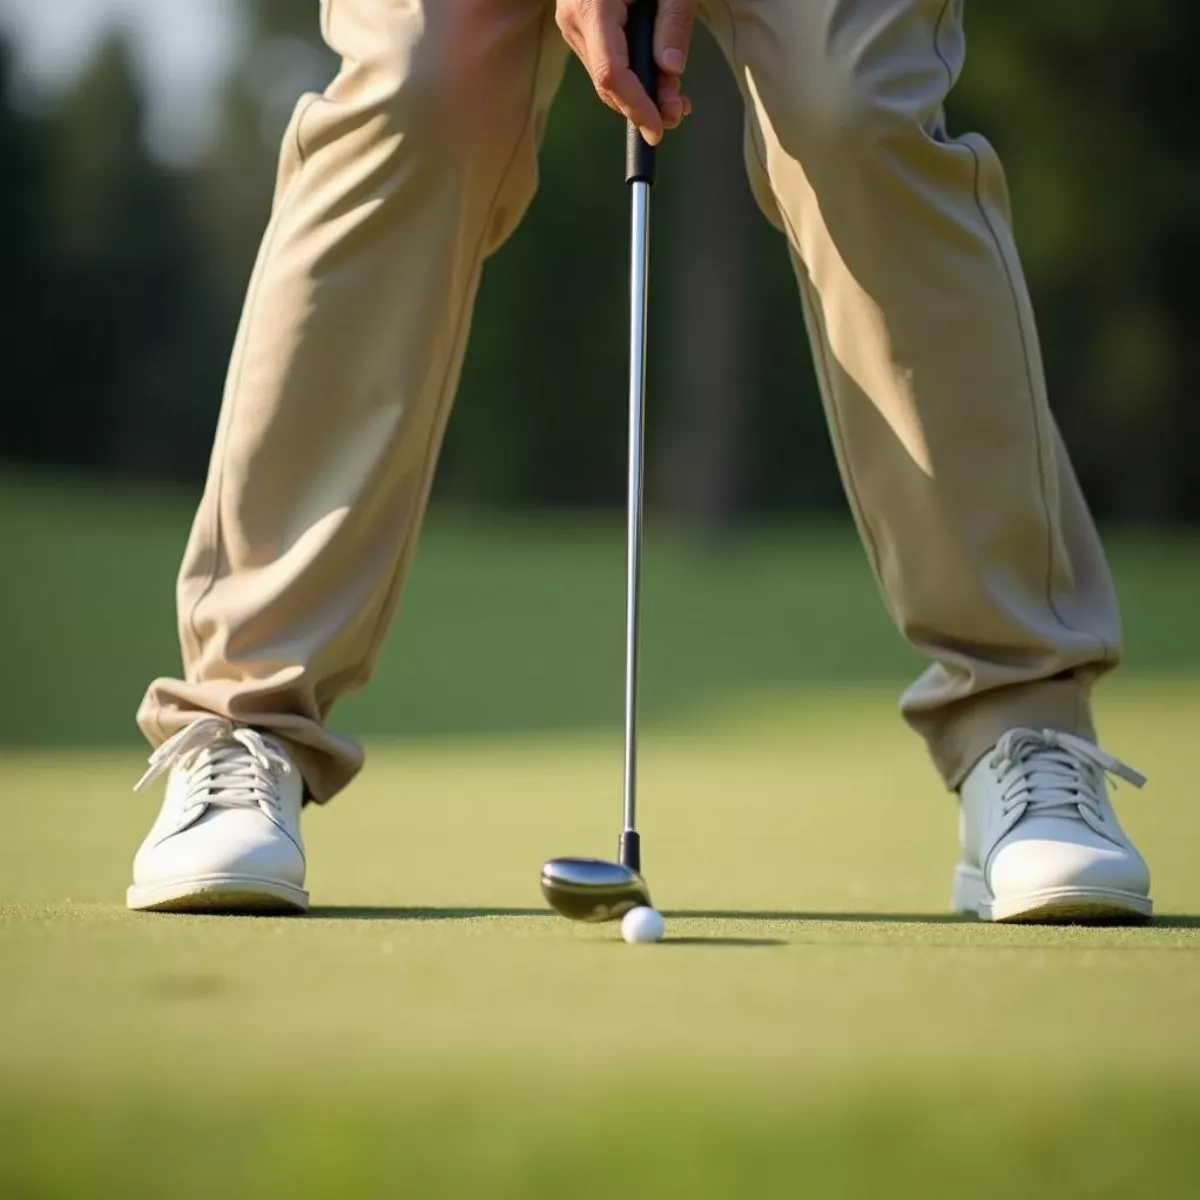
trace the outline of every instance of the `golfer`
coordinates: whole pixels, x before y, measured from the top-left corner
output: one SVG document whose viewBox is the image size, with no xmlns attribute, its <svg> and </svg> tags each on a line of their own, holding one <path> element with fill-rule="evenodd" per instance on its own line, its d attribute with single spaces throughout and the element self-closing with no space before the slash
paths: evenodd
<svg viewBox="0 0 1200 1200">
<path fill-rule="evenodd" d="M 167 773 L 166 802 L 135 860 L 129 907 L 177 911 L 304 911 L 308 902 L 300 818 L 303 801 L 328 802 L 362 767 L 361 747 L 325 727 L 334 702 L 369 679 L 411 563 L 466 344 L 482 265 L 517 227 L 534 193 L 539 139 L 570 50 L 582 60 L 602 101 L 635 122 L 654 143 L 690 113 L 683 85 L 694 18 L 709 24 L 745 100 L 747 170 L 760 207 L 789 239 L 823 398 L 850 506 L 889 613 L 930 665 L 902 696 L 902 710 L 960 803 L 961 855 L 953 880 L 953 908 L 991 920 L 1142 919 L 1151 912 L 1148 868 L 1113 815 L 1105 777 L 1142 778 L 1096 746 L 1088 696 L 1122 654 L 1117 606 L 1100 543 L 1048 406 L 1034 322 L 1014 243 L 1002 167 L 985 139 L 947 132 L 943 107 L 964 63 L 963 0 L 660 0 L 655 36 L 658 95 L 647 96 L 628 67 L 624 0 L 322 0 L 322 33 L 343 64 L 325 93 L 301 98 L 284 138 L 274 204 L 237 336 L 208 478 L 177 584 L 184 675 L 151 683 L 138 722 L 155 749 L 144 782 Z"/>
</svg>

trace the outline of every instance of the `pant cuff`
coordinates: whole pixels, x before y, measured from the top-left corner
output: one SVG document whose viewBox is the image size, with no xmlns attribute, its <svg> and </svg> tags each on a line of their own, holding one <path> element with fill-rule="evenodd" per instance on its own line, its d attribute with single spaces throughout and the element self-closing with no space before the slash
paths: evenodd
<svg viewBox="0 0 1200 1200">
<path fill-rule="evenodd" d="M 361 769 L 364 759 L 362 747 L 351 738 L 327 730 L 316 720 L 266 704 L 246 703 L 246 697 L 234 694 L 228 685 L 185 684 L 175 680 L 158 680 L 150 687 L 138 713 L 138 724 L 153 747 L 201 717 L 212 715 L 269 732 L 285 743 L 304 779 L 306 800 L 324 804 L 346 786 Z"/>
<path fill-rule="evenodd" d="M 973 766 L 1013 727 L 1046 728 L 1077 735 L 1095 741 L 1095 733 L 1090 702 L 1090 681 L 1074 675 L 1068 678 L 1042 681 L 1001 688 L 974 696 L 931 711 L 905 713 L 907 720 L 926 740 L 935 765 L 949 789 L 956 790 Z"/>
</svg>

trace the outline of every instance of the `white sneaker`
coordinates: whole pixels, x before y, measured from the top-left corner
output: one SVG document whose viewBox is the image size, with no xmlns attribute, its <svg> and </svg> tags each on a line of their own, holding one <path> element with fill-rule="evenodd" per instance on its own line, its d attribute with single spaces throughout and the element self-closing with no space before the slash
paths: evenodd
<svg viewBox="0 0 1200 1200">
<path fill-rule="evenodd" d="M 960 788 L 960 835 L 963 855 L 954 875 L 953 909 L 991 921 L 1062 922 L 1136 922 L 1151 916 L 1149 868 L 1118 822 L 1107 795 L 1106 776 L 1113 774 L 1141 788 L 1144 777 L 1082 738 L 1061 732 L 1018 728 L 1009 731 L 972 769 Z"/>
<path fill-rule="evenodd" d="M 299 823 L 304 788 L 301 776 L 282 743 L 267 735 L 214 716 L 200 718 L 165 742 L 150 756 L 150 768 L 135 787 L 138 791 L 169 768 L 170 774 L 162 810 L 134 860 L 134 881 L 126 895 L 130 909 L 179 912 L 286 913 L 307 910 L 309 897 L 304 889 L 305 859 Z"/>
</svg>

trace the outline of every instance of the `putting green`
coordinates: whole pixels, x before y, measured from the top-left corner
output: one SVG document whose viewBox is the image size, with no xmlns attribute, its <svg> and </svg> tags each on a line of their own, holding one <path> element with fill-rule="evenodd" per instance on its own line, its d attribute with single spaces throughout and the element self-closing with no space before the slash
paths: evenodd
<svg viewBox="0 0 1200 1200">
<path fill-rule="evenodd" d="M 306 817 L 314 911 L 307 919 L 174 918 L 123 911 L 129 861 L 158 800 L 129 793 L 144 753 L 122 733 L 133 690 L 161 661 L 170 630 L 163 604 L 185 509 L 31 499 L 23 484 L 0 515 L 25 577 L 55 586 L 0 593 L 9 678 L 31 678 L 36 696 L 0 747 L 0 1195 L 23 1197 L 710 1197 L 1193 1197 L 1200 1193 L 1200 828 L 1195 545 L 1183 556 L 1116 539 L 1132 639 L 1149 663 L 1106 684 L 1100 710 L 1105 744 L 1152 778 L 1144 794 L 1122 787 L 1117 805 L 1154 869 L 1160 923 L 1144 929 L 1003 928 L 956 921 L 944 913 L 954 848 L 954 811 L 893 707 L 908 661 L 886 628 L 848 532 L 762 534 L 730 558 L 700 559 L 661 543 L 648 576 L 648 719 L 643 753 L 646 871 L 669 924 L 666 943 L 627 948 L 612 927 L 574 927 L 544 911 L 536 886 L 539 862 L 555 853 L 611 853 L 621 778 L 613 676 L 598 701 L 589 674 L 602 637 L 619 639 L 619 534 L 435 526 L 398 640 L 375 688 L 343 710 L 342 726 L 423 730 L 405 742 L 374 737 L 368 769 L 347 795 Z M 795 650 L 795 605 L 815 606 L 811 678 Z M 540 654 L 524 676 L 518 646 Z"/>
<path fill-rule="evenodd" d="M 361 784 L 334 805 L 307 815 L 315 910 L 307 920 L 188 918 L 125 914 L 119 904 L 129 858 L 149 811 L 127 792 L 137 754 L 8 755 L 0 960 L 5 1077 L 0 1192 L 17 1195 L 204 1194 L 222 1179 L 237 1194 L 556 1196 L 565 1174 L 575 1195 L 944 1194 L 984 1162 L 981 1195 L 1056 1194 L 1051 1180 L 1092 1181 L 1088 1195 L 1194 1195 L 1200 1172 L 1200 951 L 1190 730 L 1200 727 L 1200 689 L 1168 685 L 1116 688 L 1106 711 L 1112 745 L 1134 745 L 1155 786 L 1122 809 L 1156 869 L 1162 923 L 1138 930 L 996 928 L 947 920 L 943 904 L 953 852 L 953 812 L 881 693 L 840 694 L 818 707 L 779 701 L 648 738 L 645 755 L 647 865 L 671 940 L 657 946 L 625 947 L 611 927 L 577 928 L 543 912 L 536 889 L 539 860 L 554 853 L 609 850 L 620 745 L 599 736 L 379 747 Z M 621 1183 L 635 1166 L 644 1185 Z"/>
</svg>

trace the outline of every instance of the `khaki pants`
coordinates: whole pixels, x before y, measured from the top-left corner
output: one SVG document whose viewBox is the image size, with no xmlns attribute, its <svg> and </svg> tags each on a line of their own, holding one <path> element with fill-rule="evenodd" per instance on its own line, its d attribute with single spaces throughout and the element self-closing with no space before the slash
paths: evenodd
<svg viewBox="0 0 1200 1200">
<path fill-rule="evenodd" d="M 155 744 L 205 712 L 273 730 L 292 744 L 315 800 L 331 798 L 361 767 L 361 748 L 323 727 L 333 702 L 368 679 L 411 561 L 461 363 L 482 264 L 517 225 L 535 190 L 537 141 L 566 59 L 548 0 L 324 0 L 323 35 L 345 63 L 326 93 L 301 100 L 285 138 L 273 212 L 245 305 L 208 478 L 178 583 L 185 679 L 153 682 L 138 719 Z M 747 166 L 761 207 L 788 234 L 830 426 L 851 506 L 886 603 L 900 630 L 932 663 L 902 701 L 951 788 L 1006 728 L 1023 723 L 1091 735 L 1088 690 L 1121 654 L 1118 614 L 1101 548 L 1047 405 L 1035 328 L 1012 239 L 1003 171 L 981 137 L 948 138 L 942 105 L 964 61 L 961 0 L 709 0 L 704 13 L 745 93 Z"/>
</svg>

